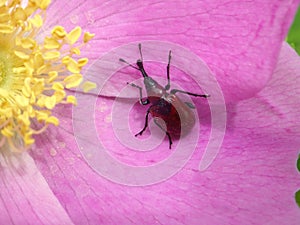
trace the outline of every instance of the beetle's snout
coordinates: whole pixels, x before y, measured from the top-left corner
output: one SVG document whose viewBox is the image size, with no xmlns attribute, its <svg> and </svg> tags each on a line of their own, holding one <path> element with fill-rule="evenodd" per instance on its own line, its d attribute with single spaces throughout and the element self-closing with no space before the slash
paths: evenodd
<svg viewBox="0 0 300 225">
<path fill-rule="evenodd" d="M 137 60 L 137 63 L 136 63 L 143 76 L 144 77 L 148 77 L 147 73 L 146 73 L 143 65 L 143 61 L 141 59 Z"/>
</svg>

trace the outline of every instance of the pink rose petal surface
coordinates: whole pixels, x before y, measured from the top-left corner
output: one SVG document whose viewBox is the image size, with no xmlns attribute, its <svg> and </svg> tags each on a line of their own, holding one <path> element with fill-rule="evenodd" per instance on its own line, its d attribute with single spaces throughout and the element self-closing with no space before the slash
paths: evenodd
<svg viewBox="0 0 300 225">
<path fill-rule="evenodd" d="M 299 103 L 300 69 L 299 58 L 287 45 L 283 45 L 280 57 L 272 79 L 266 87 L 253 98 L 229 107 L 229 122 L 227 132 L 219 155 L 214 163 L 205 172 L 199 172 L 198 165 L 202 152 L 201 148 L 197 148 L 195 152 L 184 168 L 171 178 L 163 182 L 149 186 L 139 187 L 132 187 L 116 184 L 103 178 L 87 165 L 86 161 L 82 157 L 70 132 L 72 124 L 68 124 L 69 117 L 63 125 L 64 129 L 52 133 L 47 140 L 40 140 L 38 147 L 42 146 L 46 149 L 55 149 L 55 154 L 48 154 L 36 155 L 35 151 L 31 152 L 34 158 L 44 158 L 36 161 L 42 172 L 47 179 L 56 196 L 65 206 L 73 222 L 77 224 L 151 224 L 155 223 L 166 224 L 260 224 L 297 224 L 300 213 L 294 201 L 294 193 L 300 185 L 299 176 L 295 167 L 295 161 L 299 152 L 300 143 L 296 136 L 299 132 L 299 125 L 298 121 L 300 109 L 294 106 Z M 108 133 L 99 131 L 99 137 L 118 144 Z M 204 126 L 202 132 L 203 138 L 198 142 L 203 144 L 207 141 L 209 128 Z M 119 160 L 130 163 L 128 155 L 124 154 L 118 154 Z M 141 155 L 132 153 L 130 160 L 141 162 Z M 150 158 L 160 160 L 162 156 L 154 154 L 149 156 L 145 154 L 144 161 Z M 112 152 L 117 149 L 107 149 Z M 124 177 L 128 175 L 124 170 Z M 106 124 L 102 121 L 99 125 Z"/>
<path fill-rule="evenodd" d="M 0 172 L 1 176 L 0 185 L 0 224 L 47 224 L 51 225 L 60 224 L 73 224 L 64 208 L 53 193 L 45 179 L 37 168 L 32 158 L 26 153 L 24 154 L 7 158 L 0 156 Z"/>
<path fill-rule="evenodd" d="M 72 129 L 70 108 L 57 108 L 57 114 L 62 120 L 60 129 L 50 128 L 44 136 L 37 140 L 37 144 L 30 154 L 34 160 L 24 157 L 29 168 L 22 177 L 9 168 L 2 168 L 3 177 L 8 177 L 9 182 L 2 180 L 1 222 L 9 223 L 72 224 L 200 224 L 298 224 L 300 213 L 294 201 L 294 192 L 300 187 L 299 176 L 295 168 L 295 161 L 299 152 L 299 100 L 299 57 L 288 47 L 284 45 L 277 63 L 277 58 L 280 48 L 299 1 L 256 1 L 190 1 L 186 3 L 179 1 L 150 2 L 134 1 L 123 2 L 117 1 L 54 1 L 49 10 L 47 17 L 52 19 L 45 25 L 45 32 L 53 25 L 61 24 L 70 29 L 76 25 L 82 25 L 84 29 L 96 33 L 96 38 L 84 49 L 93 61 L 113 48 L 131 42 L 139 42 L 143 40 L 155 40 L 173 42 L 183 46 L 199 56 L 208 66 L 215 75 L 221 86 L 227 101 L 232 102 L 246 98 L 250 99 L 228 106 L 228 127 L 220 153 L 210 168 L 202 172 L 198 170 L 199 161 L 203 154 L 203 146 L 209 142 L 210 122 L 209 110 L 200 103 L 196 103 L 200 119 L 200 138 L 195 152 L 182 169 L 169 179 L 149 186 L 133 187 L 117 184 L 102 177 L 84 159 L 77 145 Z M 114 98 L 103 100 L 99 98 L 95 118 L 92 114 L 79 119 L 86 120 L 95 119 L 99 139 L 106 143 L 109 153 L 120 161 L 128 164 L 148 166 L 168 158 L 172 152 L 166 152 L 167 141 L 163 140 L 154 152 L 144 154 L 121 147 L 111 130 L 110 118 L 104 113 L 102 102 L 106 102 L 108 107 L 113 104 Z M 109 88 L 102 91 L 102 95 L 115 96 L 127 81 L 129 77 L 124 77 L 118 80 L 112 79 L 107 82 Z M 177 83 L 183 83 L 187 78 L 176 72 L 171 77 Z M 144 108 L 134 108 L 134 113 L 142 115 Z M 134 123 L 132 133 L 143 123 Z M 36 163 L 41 173 L 34 168 Z M 186 88 L 194 88 L 187 83 Z M 123 177 L 130 175 L 124 171 Z M 97 163 L 105 165 L 104 160 Z M 96 72 L 93 76 L 102 76 Z M 148 177 L 155 176 L 149 172 Z M 96 146 L 100 143 L 89 143 Z"/>
<path fill-rule="evenodd" d="M 269 80 L 276 62 L 279 50 L 300 0 L 278 1 L 271 0 L 265 1 L 214 0 L 200 1 L 128 1 L 124 2 L 116 1 L 54 1 L 50 7 L 48 17 L 53 18 L 46 23 L 46 28 L 58 24 L 62 24 L 68 27 L 81 26 L 86 30 L 96 33 L 96 37 L 84 51 L 92 59 L 97 59 L 111 49 L 130 42 L 139 42 L 147 40 L 169 41 L 183 46 L 196 54 L 206 63 L 216 76 L 221 86 L 227 101 L 233 101 L 250 97 L 263 87 Z M 119 83 L 112 81 L 108 82 L 111 89 L 103 90 L 102 95 L 115 96 L 119 90 L 119 84 L 127 83 L 128 78 Z M 182 81 L 178 74 L 173 74 L 173 79 Z M 102 76 L 96 72 L 95 76 Z"/>
</svg>

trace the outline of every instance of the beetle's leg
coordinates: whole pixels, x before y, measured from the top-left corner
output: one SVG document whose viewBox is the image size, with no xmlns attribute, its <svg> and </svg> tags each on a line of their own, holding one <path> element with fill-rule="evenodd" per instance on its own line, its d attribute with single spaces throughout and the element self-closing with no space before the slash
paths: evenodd
<svg viewBox="0 0 300 225">
<path fill-rule="evenodd" d="M 141 58 L 142 63 L 143 61 L 143 57 L 141 47 L 141 43 L 138 44 L 140 56 Z"/>
<path fill-rule="evenodd" d="M 131 83 L 126 82 L 128 83 L 127 84 L 131 85 L 131 86 L 139 89 L 140 98 L 139 102 L 140 100 L 140 104 L 145 105 L 149 104 L 150 102 L 148 98 L 144 100 L 141 98 L 143 98 L 142 95 L 142 88 L 139 86 L 135 84 Z"/>
<path fill-rule="evenodd" d="M 171 137 L 169 133 L 170 132 L 168 132 L 155 120 L 154 119 L 155 124 L 162 130 L 165 132 L 168 137 L 169 141 L 169 149 L 171 149 L 172 141 Z"/>
<path fill-rule="evenodd" d="M 135 69 L 140 71 L 141 70 L 137 67 L 131 64 L 122 58 L 119 58 L 119 61 L 125 63 L 129 66 Z"/>
<path fill-rule="evenodd" d="M 206 98 L 210 96 L 211 95 L 205 94 L 202 95 L 189 92 L 181 90 L 176 89 L 172 89 L 170 92 L 172 94 L 174 94 L 178 92 L 181 93 L 191 95 L 197 97 L 202 97 Z"/>
<path fill-rule="evenodd" d="M 195 106 L 190 102 L 184 102 L 189 108 L 194 109 L 195 109 Z"/>
<path fill-rule="evenodd" d="M 165 90 L 169 90 L 170 88 L 170 69 L 171 55 L 171 49 L 169 52 L 168 64 L 167 67 L 167 82 L 168 82 L 166 86 L 165 85 Z"/>
<path fill-rule="evenodd" d="M 139 133 L 135 134 L 135 137 L 139 135 L 142 135 L 144 131 L 145 131 L 148 126 L 148 118 L 150 111 L 150 110 L 152 106 L 147 110 L 147 113 L 145 119 L 145 123 L 144 127 Z"/>
</svg>

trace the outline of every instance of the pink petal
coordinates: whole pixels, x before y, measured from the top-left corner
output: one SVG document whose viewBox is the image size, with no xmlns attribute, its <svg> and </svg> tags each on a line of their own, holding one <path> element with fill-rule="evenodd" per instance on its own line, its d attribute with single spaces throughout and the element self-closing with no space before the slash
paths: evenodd
<svg viewBox="0 0 300 225">
<path fill-rule="evenodd" d="M 57 199 L 53 194 L 46 181 L 37 168 L 32 158 L 26 153 L 17 156 L 3 159 L 3 155 L 0 156 L 0 172 L 1 176 L 0 183 L 0 218 L 1 224 L 55 224 L 73 224 L 65 210 Z"/>
<path fill-rule="evenodd" d="M 291 48 L 284 44 L 282 48 L 278 63 L 271 80 L 266 87 L 253 98 L 229 106 L 229 122 L 223 145 L 215 162 L 205 171 L 199 173 L 198 166 L 205 144 L 208 140 L 210 127 L 204 124 L 201 128 L 201 137 L 198 147 L 190 160 L 178 173 L 167 180 L 148 186 L 135 187 L 118 184 L 107 180 L 93 170 L 82 157 L 75 143 L 71 129 L 70 119 L 64 116 L 69 112 L 64 109 L 60 110 L 60 117 L 65 119 L 62 124 L 63 129 L 56 131 L 49 130 L 48 136 L 40 140 L 37 147 L 43 146 L 46 152 L 39 154 L 34 150 L 32 154 L 43 174 L 47 179 L 54 193 L 63 204 L 73 222 L 77 224 L 192 224 L 227 224 L 231 225 L 242 224 L 269 224 L 276 225 L 286 224 L 297 225 L 300 213 L 294 201 L 294 193 L 300 186 L 299 175 L 296 170 L 295 163 L 299 152 L 300 142 L 297 138 L 299 131 L 299 125 L 300 67 L 299 58 Z M 111 155 L 129 164 L 149 166 L 153 162 L 160 160 L 176 150 L 161 150 L 162 158 L 158 153 L 148 156 L 144 152 L 144 159 L 139 152 L 133 153 L 128 157 L 127 152 L 116 152 L 119 146 L 115 149 L 108 149 Z M 114 136 L 110 135 L 108 126 L 110 119 L 103 116 L 104 121 L 100 123 L 107 130 L 100 133 L 98 128 L 99 139 L 107 143 L 114 142 Z M 89 138 L 93 129 L 89 127 L 83 128 L 86 133 L 86 143 L 99 149 L 100 143 L 89 143 Z M 98 165 L 105 165 L 108 172 L 113 171 L 115 165 L 107 165 L 105 161 L 97 160 Z M 104 106 L 98 105 L 96 112 L 97 116 L 107 110 Z M 93 119 L 93 115 L 87 115 L 81 120 L 86 121 Z M 122 178 L 133 176 L 123 170 Z M 96 159 L 92 155 L 87 156 L 92 161 Z M 157 175 L 149 173 L 147 178 Z M 76 137 L 80 144 L 81 137 Z M 91 104 L 87 103 L 86 108 Z"/>
<path fill-rule="evenodd" d="M 253 96 L 258 91 L 263 88 L 270 78 L 275 65 L 281 45 L 299 3 L 299 0 L 280 1 L 281 0 L 253 1 L 225 1 L 215 0 L 205 1 L 191 0 L 187 2 L 179 1 L 131 1 L 121 2 L 116 0 L 112 1 L 74 1 L 54 1 L 50 7 L 48 17 L 52 19 L 45 25 L 51 27 L 56 24 L 62 24 L 70 28 L 80 24 L 86 30 L 96 33 L 96 37 L 90 44 L 86 50 L 91 59 L 96 59 L 115 47 L 132 42 L 141 42 L 145 40 L 155 40 L 172 42 L 183 46 L 199 56 L 212 70 L 221 86 L 227 101 L 233 101 Z M 126 77 L 116 83 L 114 78 L 109 83 L 110 89 L 103 90 L 102 94 L 116 96 L 120 89 L 119 84 L 123 84 L 128 81 Z M 177 73 L 172 75 L 173 79 L 181 80 Z M 94 76 L 102 76 L 96 72 Z"/>
</svg>

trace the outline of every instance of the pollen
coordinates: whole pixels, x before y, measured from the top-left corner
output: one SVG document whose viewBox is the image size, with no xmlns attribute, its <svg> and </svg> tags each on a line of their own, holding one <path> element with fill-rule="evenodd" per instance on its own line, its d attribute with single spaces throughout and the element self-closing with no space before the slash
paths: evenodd
<svg viewBox="0 0 300 225">
<path fill-rule="evenodd" d="M 34 0 L 28 0 L 26 6 L 22 5 L 20 0 L 0 1 L 0 154 L 5 148 L 13 152 L 21 152 L 27 150 L 35 142 L 35 138 L 42 134 L 49 125 L 59 126 L 59 119 L 53 115 L 53 111 L 58 104 L 78 104 L 75 96 L 68 94 L 66 89 L 81 87 L 85 92 L 95 88 L 95 84 L 89 81 L 85 82 L 81 72 L 82 68 L 88 63 L 88 58 L 80 58 L 81 48 L 95 36 L 88 32 L 83 32 L 80 26 L 68 31 L 62 26 L 57 25 L 53 29 L 49 31 L 49 34 L 41 39 L 40 34 L 46 17 L 46 11 L 51 1 L 49 0 L 38 1 Z"/>
</svg>

